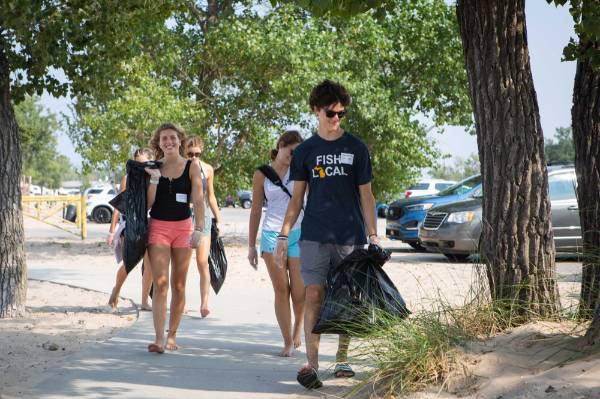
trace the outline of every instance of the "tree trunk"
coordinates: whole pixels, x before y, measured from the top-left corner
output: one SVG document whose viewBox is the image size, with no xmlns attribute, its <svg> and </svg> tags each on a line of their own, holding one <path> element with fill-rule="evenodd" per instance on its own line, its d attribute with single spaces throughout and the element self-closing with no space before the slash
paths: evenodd
<svg viewBox="0 0 600 399">
<path fill-rule="evenodd" d="M 22 214 L 20 185 L 21 163 L 20 140 L 16 121 L 10 99 L 10 85 L 9 76 L 10 70 L 4 49 L 0 46 L 0 318 L 24 316 L 27 285 L 27 279 L 24 249 L 23 219 Z"/>
<path fill-rule="evenodd" d="M 600 344 L 600 306 L 597 306 L 595 312 L 594 317 L 585 337 L 585 340 L 588 345 L 593 345 Z"/>
<path fill-rule="evenodd" d="M 580 59 L 577 64 L 573 96 L 572 119 L 573 134 L 575 149 L 575 165 L 577 173 L 578 185 L 577 189 L 580 219 L 583 242 L 583 253 L 582 282 L 579 311 L 581 316 L 589 319 L 600 303 L 600 71 L 594 71 L 588 59 Z"/>
<path fill-rule="evenodd" d="M 543 149 L 544 144 L 536 95 L 533 83 L 528 52 L 524 8 L 524 0 L 459 0 L 457 10 L 474 113 L 484 190 L 483 209 L 483 228 L 481 241 L 492 300 L 515 307 L 524 321 L 535 315 L 546 316 L 554 314 L 558 307 L 558 294 L 555 279 L 554 246 L 551 225 L 546 164 Z"/>
</svg>

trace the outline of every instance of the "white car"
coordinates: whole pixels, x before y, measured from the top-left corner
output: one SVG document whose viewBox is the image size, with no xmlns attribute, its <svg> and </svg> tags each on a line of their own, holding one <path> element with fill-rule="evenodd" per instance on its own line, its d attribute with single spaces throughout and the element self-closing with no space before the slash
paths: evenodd
<svg viewBox="0 0 600 399">
<path fill-rule="evenodd" d="M 409 198 L 428 195 L 432 195 L 437 193 L 442 190 L 456 184 L 456 181 L 443 180 L 435 179 L 431 179 L 427 180 L 422 180 L 410 187 L 405 193 L 405 198 Z"/>
<path fill-rule="evenodd" d="M 117 192 L 113 187 L 107 186 L 101 186 L 99 187 L 94 187 L 86 189 L 84 193 L 86 200 L 87 217 L 97 223 L 110 223 L 113 212 L 113 207 L 108 202 L 116 196 Z"/>
<path fill-rule="evenodd" d="M 36 185 L 30 185 L 29 189 L 30 191 L 30 195 L 41 195 L 42 193 L 42 189 L 40 186 Z"/>
</svg>

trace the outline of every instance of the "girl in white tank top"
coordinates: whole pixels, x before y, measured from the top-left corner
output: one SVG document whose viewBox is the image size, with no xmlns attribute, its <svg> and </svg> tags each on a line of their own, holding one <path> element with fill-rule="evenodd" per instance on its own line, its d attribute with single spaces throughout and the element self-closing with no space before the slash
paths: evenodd
<svg viewBox="0 0 600 399">
<path fill-rule="evenodd" d="M 286 267 L 280 268 L 275 264 L 274 253 L 278 235 L 282 227 L 290 197 L 281 186 L 274 184 L 260 171 L 256 170 L 253 177 L 253 200 L 249 224 L 249 243 L 248 258 L 251 266 L 256 269 L 258 265 L 258 253 L 256 243 L 263 205 L 267 206 L 262 226 L 260 252 L 268 270 L 273 286 L 275 294 L 275 311 L 284 342 L 280 355 L 284 357 L 292 356 L 296 348 L 301 345 L 302 329 L 304 314 L 304 285 L 300 272 L 299 244 L 301 216 L 288 236 L 288 259 Z M 276 149 L 271 151 L 271 166 L 289 193 L 293 193 L 294 182 L 289 180 L 289 169 L 293 151 L 303 140 L 299 133 L 295 131 L 287 131 L 277 141 Z M 293 309 L 294 321 L 292 326 L 292 313 L 290 307 L 290 296 Z"/>
</svg>

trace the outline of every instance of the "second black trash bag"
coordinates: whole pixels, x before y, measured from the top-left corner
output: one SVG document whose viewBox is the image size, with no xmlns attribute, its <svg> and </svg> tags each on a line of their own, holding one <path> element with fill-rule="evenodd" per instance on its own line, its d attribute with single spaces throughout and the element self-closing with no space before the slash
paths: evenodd
<svg viewBox="0 0 600 399">
<path fill-rule="evenodd" d="M 211 229 L 211 243 L 208 263 L 209 261 L 209 269 L 211 280 L 211 285 L 216 294 L 219 292 L 225 280 L 227 269 L 227 260 L 222 239 L 219 236 L 219 232 L 215 221 L 213 218 Z"/>
<path fill-rule="evenodd" d="M 335 334 L 362 335 L 366 333 L 385 317 L 397 317 L 404 318 L 410 314 L 402 297 L 396 287 L 383 270 L 382 266 L 389 258 L 389 253 L 378 246 L 370 245 L 368 249 L 357 249 L 345 258 L 336 268 L 331 269 L 328 275 L 325 299 L 317 322 L 312 333 L 321 334 Z"/>
<path fill-rule="evenodd" d="M 123 255 L 123 261 L 128 274 L 139 262 L 143 257 L 146 250 L 148 231 L 147 206 L 146 193 L 146 173 L 144 168 L 148 167 L 153 168 L 160 168 L 160 162 L 150 161 L 144 163 L 131 160 L 126 163 L 127 179 L 125 195 L 125 206 L 126 222 L 124 234 Z"/>
</svg>

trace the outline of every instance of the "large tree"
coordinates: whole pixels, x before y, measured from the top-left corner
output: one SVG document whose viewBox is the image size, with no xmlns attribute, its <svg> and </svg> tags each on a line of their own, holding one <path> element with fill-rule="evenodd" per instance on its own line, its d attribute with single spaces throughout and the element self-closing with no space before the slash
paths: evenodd
<svg viewBox="0 0 600 399">
<path fill-rule="evenodd" d="M 483 225 L 481 249 L 486 260 L 487 273 L 493 299 L 515 305 L 525 321 L 532 315 L 551 315 L 557 310 L 558 294 L 555 279 L 554 248 L 551 226 L 547 173 L 539 111 L 530 66 L 524 5 L 524 1 L 494 0 L 484 1 L 458 0 L 457 13 L 463 41 L 465 63 L 469 78 L 483 182 Z"/>
<path fill-rule="evenodd" d="M 307 98 L 312 86 L 326 77 L 342 81 L 353 94 L 355 101 L 344 123 L 345 128 L 361 136 L 372 149 L 375 179 L 374 190 L 379 199 L 390 197 L 434 160 L 436 153 L 426 138 L 425 129 L 414 117 L 419 113 L 428 114 L 436 125 L 470 123 L 470 106 L 458 32 L 453 10 L 441 0 L 431 1 L 397 1 L 383 20 L 366 13 L 346 20 L 316 17 L 293 5 L 259 8 L 260 2 L 215 2 L 216 9 L 207 4 L 189 2 L 185 8 L 175 13 L 170 24 L 161 31 L 161 44 L 134 61 L 123 65 L 123 94 L 107 100 L 90 97 L 77 102 L 77 121 L 70 130 L 79 151 L 93 164 L 108 159 L 116 166 L 128 156 L 131 146 L 143 144 L 160 118 L 172 115 L 192 134 L 199 134 L 205 138 L 206 158 L 216 169 L 216 189 L 221 195 L 249 185 L 254 167 L 268 160 L 268 150 L 275 138 L 288 125 L 300 125 L 310 131 L 314 127 L 308 114 Z M 438 45 L 434 51 L 429 45 L 433 40 Z M 159 112 L 151 113 L 153 105 Z"/>
<path fill-rule="evenodd" d="M 571 0 L 570 5 L 570 12 L 573 17 L 577 38 L 571 40 L 564 52 L 565 60 L 577 60 L 577 65 L 573 93 L 572 122 L 575 151 L 575 164 L 578 182 L 577 190 L 584 254 L 582 270 L 582 285 L 579 310 L 581 317 L 594 319 L 586 337 L 589 343 L 600 343 L 600 200 L 600 127 L 600 2 L 593 0 Z M 547 0 L 558 5 L 565 5 L 567 0 Z"/>
<path fill-rule="evenodd" d="M 40 94 L 45 90 L 54 95 L 78 95 L 93 91 L 110 94 L 113 86 L 115 66 L 122 60 L 139 53 L 142 40 L 164 25 L 165 19 L 170 15 L 172 7 L 140 0 L 124 2 L 105 0 L 90 2 L 85 0 L 20 2 L 4 0 L 0 2 L 0 318 L 24 315 L 27 279 L 23 240 L 23 225 L 19 184 L 22 166 L 21 139 L 12 104 L 21 102 L 27 94 Z M 67 78 L 58 80 L 56 70 L 62 70 Z"/>
</svg>

